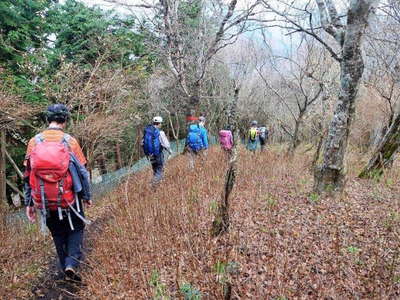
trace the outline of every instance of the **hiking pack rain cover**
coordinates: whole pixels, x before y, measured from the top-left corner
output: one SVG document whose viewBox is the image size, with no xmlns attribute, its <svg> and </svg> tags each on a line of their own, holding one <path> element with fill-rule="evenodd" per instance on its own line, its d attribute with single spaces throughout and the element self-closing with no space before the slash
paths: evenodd
<svg viewBox="0 0 400 300">
<path fill-rule="evenodd" d="M 189 131 L 187 139 L 187 143 L 190 148 L 194 151 L 198 151 L 202 149 L 201 131 L 199 126 L 195 124 L 193 124 L 189 126 Z"/>
<path fill-rule="evenodd" d="M 219 133 L 219 140 L 221 147 L 225 150 L 231 150 L 233 146 L 233 139 L 232 134 L 230 130 L 220 130 Z"/>
<path fill-rule="evenodd" d="M 47 202 L 46 205 L 49 209 L 55 209 L 58 207 L 66 208 L 73 204 L 75 200 L 72 188 L 72 178 L 68 169 L 70 160 L 70 154 L 66 145 L 62 142 L 51 142 L 43 141 L 36 144 L 30 155 L 30 159 L 31 173 L 29 178 L 32 189 L 32 197 L 37 208 L 43 208 L 43 200 Z M 42 199 L 42 193 L 44 193 L 44 199 Z"/>
<path fill-rule="evenodd" d="M 148 125 L 144 130 L 143 145 L 143 149 L 146 156 L 152 156 L 152 155 L 156 156 L 160 154 L 162 150 L 161 148 L 159 136 L 160 136 L 160 132 L 159 129 L 151 125 Z"/>
</svg>

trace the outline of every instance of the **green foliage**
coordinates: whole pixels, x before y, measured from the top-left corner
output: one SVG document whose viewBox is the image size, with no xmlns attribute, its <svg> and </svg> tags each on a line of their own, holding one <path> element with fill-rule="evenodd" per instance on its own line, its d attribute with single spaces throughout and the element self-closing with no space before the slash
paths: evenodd
<svg viewBox="0 0 400 300">
<path fill-rule="evenodd" d="M 67 0 L 64 5 L 57 5 L 48 13 L 49 33 L 54 34 L 55 38 L 53 48 L 48 55 L 50 66 L 57 67 L 63 59 L 83 65 L 89 64 L 93 65 L 102 55 L 107 54 L 107 63 L 111 64 L 116 63 L 125 65 L 131 63 L 133 58 L 145 55 L 145 48 L 142 42 L 142 36 L 133 31 L 134 21 L 132 18 L 121 18 L 110 12 L 105 12 L 98 8 L 87 7 L 82 3 L 75 0 Z"/>
<path fill-rule="evenodd" d="M 311 203 L 318 203 L 319 199 L 319 195 L 316 193 L 312 193 L 309 195 L 309 199 Z"/>
<path fill-rule="evenodd" d="M 162 283 L 160 279 L 160 276 L 157 270 L 153 270 L 151 276 L 149 284 L 152 286 L 154 291 L 154 295 L 153 299 L 158 300 L 164 300 L 169 299 L 169 298 L 165 284 Z"/>
<path fill-rule="evenodd" d="M 196 0 L 194 1 L 182 1 L 182 3 L 179 8 L 179 15 L 180 21 L 182 25 L 182 29 L 186 28 L 187 29 L 192 30 L 198 27 L 200 22 L 200 15 L 202 7 L 202 1 L 200 0 Z"/>
<path fill-rule="evenodd" d="M 201 298 L 201 292 L 190 284 L 191 283 L 185 283 L 180 287 L 180 291 L 183 295 L 185 300 L 200 300 Z"/>
<path fill-rule="evenodd" d="M 391 178 L 387 178 L 385 183 L 387 187 L 389 187 L 393 185 L 394 184 L 394 180 Z"/>
<path fill-rule="evenodd" d="M 209 207 L 209 211 L 214 214 L 218 211 L 218 202 L 215 200 L 211 200 L 213 201 L 210 201 Z"/>
<path fill-rule="evenodd" d="M 354 246 L 350 246 L 346 249 L 349 253 L 353 254 L 357 254 L 362 250 Z"/>
<path fill-rule="evenodd" d="M 266 203 L 267 206 L 265 207 L 271 209 L 277 206 L 278 202 L 278 201 L 275 196 L 269 193 L 265 196 L 265 198 L 264 199 Z"/>
<path fill-rule="evenodd" d="M 393 211 L 385 218 L 384 222 L 384 226 L 388 231 L 392 231 L 400 222 L 400 213 L 396 212 L 397 211 Z"/>
<path fill-rule="evenodd" d="M 189 192 L 188 201 L 192 203 L 197 203 L 199 198 L 198 191 L 199 190 L 195 187 L 192 187 Z"/>
<path fill-rule="evenodd" d="M 46 12 L 51 6 L 54 1 L 48 0 L 2 0 L 0 4 L 0 64 L 4 69 L 1 73 L 1 78 L 10 88 L 11 92 L 21 96 L 26 101 L 30 103 L 41 103 L 45 102 L 44 94 L 34 80 L 34 75 L 31 74 L 35 67 L 33 67 L 34 57 L 45 47 L 47 26 L 46 23 Z"/>
<path fill-rule="evenodd" d="M 143 35 L 134 30 L 136 25 L 133 18 L 119 17 L 112 12 L 105 12 L 98 8 L 87 7 L 82 3 L 75 0 L 68 0 L 63 4 L 57 4 L 58 1 L 46 0 L 2 0 L 0 4 L 0 65 L 4 68 L 1 73 L 1 79 L 7 82 L 12 92 L 20 96 L 29 103 L 38 104 L 47 103 L 45 89 L 58 89 L 57 83 L 53 83 L 54 76 L 59 70 L 63 62 L 70 62 L 90 71 L 95 62 L 101 60 L 101 67 L 114 68 L 134 65 L 141 73 L 150 73 L 154 62 L 154 57 L 148 54 L 143 42 Z"/>
<path fill-rule="evenodd" d="M 393 279 L 393 280 L 395 284 L 399 284 L 400 282 L 400 275 L 395 275 Z"/>
<path fill-rule="evenodd" d="M 24 61 L 25 57 L 31 55 L 37 49 L 43 46 L 44 41 L 45 23 L 43 16 L 53 1 L 47 0 L 1 0 L 0 5 L 0 64 L 4 65 L 15 71 L 19 71 L 19 65 Z"/>
<path fill-rule="evenodd" d="M 217 262 L 213 267 L 214 272 L 218 275 L 224 275 L 226 272 L 227 263 L 219 261 L 217 261 Z"/>
</svg>

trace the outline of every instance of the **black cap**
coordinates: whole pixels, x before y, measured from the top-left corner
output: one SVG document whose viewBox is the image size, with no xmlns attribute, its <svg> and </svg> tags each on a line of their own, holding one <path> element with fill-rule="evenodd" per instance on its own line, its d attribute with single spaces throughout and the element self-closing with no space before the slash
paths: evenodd
<svg viewBox="0 0 400 300">
<path fill-rule="evenodd" d="M 70 115 L 68 108 L 63 104 L 53 104 L 48 107 L 47 110 L 46 114 L 48 122 L 50 122 L 55 121 L 59 123 L 63 123 L 67 121 L 69 119 Z"/>
</svg>

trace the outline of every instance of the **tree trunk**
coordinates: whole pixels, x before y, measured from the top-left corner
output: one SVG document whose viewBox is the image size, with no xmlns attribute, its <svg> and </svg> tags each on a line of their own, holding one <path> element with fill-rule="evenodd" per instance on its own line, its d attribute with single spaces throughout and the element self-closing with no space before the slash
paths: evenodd
<svg viewBox="0 0 400 300">
<path fill-rule="evenodd" d="M 142 126 L 138 126 L 136 130 L 136 135 L 135 139 L 136 151 L 137 157 L 136 155 L 136 160 L 139 160 L 141 157 L 141 151 L 142 147 L 141 138 L 143 131 L 143 130 Z"/>
<path fill-rule="evenodd" d="M 22 180 L 24 178 L 23 173 L 18 167 L 14 160 L 13 160 L 11 156 L 5 148 L 4 151 L 4 152 L 9 162 L 13 167 L 17 174 Z"/>
<path fill-rule="evenodd" d="M 101 175 L 103 175 L 107 173 L 106 163 L 106 159 L 104 153 L 101 153 L 97 161 L 98 163 L 98 167 L 99 165 Z"/>
<path fill-rule="evenodd" d="M 376 149 L 373 154 L 370 160 L 359 175 L 360 178 L 369 178 L 382 175 L 384 168 L 390 167 L 393 161 L 394 157 L 398 151 L 400 146 L 400 113 L 394 120 Z"/>
<path fill-rule="evenodd" d="M 7 203 L 6 192 L 6 156 L 5 152 L 6 148 L 6 134 L 5 129 L 0 129 L 0 218 L 3 219 L 2 217 L 4 216 L 5 212 L 5 208 Z"/>
<path fill-rule="evenodd" d="M 304 112 L 300 112 L 299 116 L 298 117 L 296 121 L 295 119 L 295 127 L 294 132 L 292 136 L 292 141 L 290 146 L 288 150 L 288 154 L 293 156 L 294 152 L 299 144 L 298 136 L 299 134 L 299 130 L 303 120 Z"/>
<path fill-rule="evenodd" d="M 217 211 L 212 225 L 211 234 L 215 237 L 222 234 L 227 232 L 229 229 L 230 220 L 229 222 L 229 198 L 235 184 L 236 175 L 237 171 L 237 158 L 238 154 L 237 147 L 239 143 L 239 134 L 237 126 L 238 124 L 237 107 L 239 92 L 239 88 L 235 87 L 234 96 L 232 103 L 232 107 L 230 111 L 229 121 L 228 122 L 232 131 L 234 139 L 234 143 L 229 160 L 229 164 L 228 169 L 226 173 L 225 180 L 225 187 L 222 196 L 218 205 Z"/>
<path fill-rule="evenodd" d="M 118 141 L 115 146 L 116 163 L 116 169 L 118 170 L 122 168 L 123 166 L 123 164 L 121 154 L 120 144 Z"/>
<path fill-rule="evenodd" d="M 177 128 L 175 129 L 173 122 L 173 117 L 169 111 L 168 113 L 169 123 L 172 133 L 174 139 L 176 144 L 176 150 L 179 154 L 179 123 L 177 124 Z M 177 115 L 175 112 L 175 116 Z M 176 119 L 177 121 L 177 116 Z"/>
<path fill-rule="evenodd" d="M 347 26 L 345 37 L 342 48 L 342 58 L 340 64 L 341 69 L 340 86 L 338 101 L 328 132 L 328 136 L 325 142 L 324 148 L 323 161 L 322 165 L 315 169 L 314 178 L 314 191 L 318 193 L 327 192 L 342 192 L 345 184 L 345 177 L 344 158 L 348 142 L 349 133 L 355 112 L 355 99 L 358 92 L 360 80 L 363 74 L 364 66 L 361 50 L 361 39 L 367 26 L 367 21 L 372 2 L 365 3 L 359 2 L 354 2 L 348 11 Z"/>
<path fill-rule="evenodd" d="M 320 157 L 321 150 L 323 143 L 324 137 L 324 133 L 322 121 L 318 124 L 318 128 L 320 132 L 318 140 L 316 152 L 314 153 L 313 160 L 311 166 L 311 170 L 313 170 L 315 169 L 317 164 Z"/>
</svg>

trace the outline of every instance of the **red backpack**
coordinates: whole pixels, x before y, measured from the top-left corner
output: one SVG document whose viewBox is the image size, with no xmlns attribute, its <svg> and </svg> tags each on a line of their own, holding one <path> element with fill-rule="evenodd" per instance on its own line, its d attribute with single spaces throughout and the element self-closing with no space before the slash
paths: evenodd
<svg viewBox="0 0 400 300">
<path fill-rule="evenodd" d="M 35 138 L 36 144 L 31 153 L 29 158 L 31 170 L 30 172 L 29 181 L 32 191 L 32 198 L 34 202 L 34 206 L 39 209 L 45 209 L 56 210 L 59 208 L 67 208 L 75 203 L 75 196 L 73 190 L 73 184 L 71 175 L 69 171 L 70 153 L 68 143 L 70 136 L 65 134 L 60 142 L 51 142 L 45 141 L 42 134 L 38 134 Z"/>
</svg>

